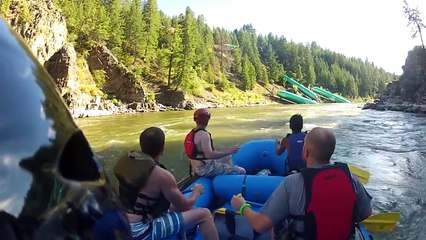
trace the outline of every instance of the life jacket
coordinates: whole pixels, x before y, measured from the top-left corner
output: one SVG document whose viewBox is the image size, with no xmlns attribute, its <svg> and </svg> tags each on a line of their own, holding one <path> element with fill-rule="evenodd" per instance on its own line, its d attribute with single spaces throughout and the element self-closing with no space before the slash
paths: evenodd
<svg viewBox="0 0 426 240">
<path fill-rule="evenodd" d="M 296 232 L 293 227 L 294 221 L 290 227 L 290 231 L 293 238 L 299 237 L 308 240 L 327 240 L 331 239 L 336 240 L 350 239 L 353 235 L 355 230 L 355 225 L 354 214 L 356 199 L 356 194 L 352 179 L 347 165 L 343 163 L 336 163 L 320 168 L 305 168 L 300 171 L 304 180 L 305 196 L 306 200 L 305 205 L 305 215 L 291 215 L 290 218 L 296 221 L 303 221 L 305 230 L 302 232 Z"/>
<path fill-rule="evenodd" d="M 119 198 L 121 202 L 126 209 L 126 213 L 130 213 L 145 216 L 149 214 L 155 217 L 159 216 L 166 211 L 167 211 L 170 206 L 170 202 L 166 199 L 162 193 L 157 197 L 153 198 L 139 192 L 141 188 L 145 186 L 148 179 L 156 165 L 157 165 L 165 169 L 165 166 L 153 160 L 151 156 L 145 154 L 139 151 L 131 151 L 126 155 L 119 159 L 114 167 L 113 171 L 119 183 Z M 145 199 L 150 205 L 144 204 L 138 199 Z"/>
<path fill-rule="evenodd" d="M 200 131 L 204 131 L 208 133 L 210 136 L 211 146 L 212 150 L 214 150 L 213 143 L 213 141 L 211 137 L 211 134 L 204 129 L 194 128 L 187 134 L 185 138 L 184 145 L 185 152 L 187 156 L 189 159 L 202 161 L 207 159 L 203 151 L 198 150 L 196 145 L 194 141 L 195 137 L 195 134 Z M 202 157 L 197 157 L 198 155 L 202 155 Z"/>
<path fill-rule="evenodd" d="M 302 133 L 295 133 L 288 135 L 289 144 L 290 146 L 289 148 L 287 160 L 289 172 L 293 171 L 294 170 L 298 171 L 301 169 L 306 168 L 306 164 L 302 158 L 302 152 L 306 133 L 300 132 Z"/>
</svg>

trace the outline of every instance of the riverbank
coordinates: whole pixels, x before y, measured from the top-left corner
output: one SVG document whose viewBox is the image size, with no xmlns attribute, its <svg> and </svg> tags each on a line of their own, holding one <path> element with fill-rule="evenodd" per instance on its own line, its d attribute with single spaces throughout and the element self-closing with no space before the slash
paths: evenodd
<svg viewBox="0 0 426 240">
<path fill-rule="evenodd" d="M 395 103 L 383 102 L 379 100 L 379 101 L 374 102 L 365 104 L 362 109 L 370 109 L 380 111 L 397 111 L 413 113 L 422 113 L 426 114 L 426 104 L 419 104 L 406 102 L 400 103 Z"/>
<path fill-rule="evenodd" d="M 88 109 L 70 109 L 71 114 L 74 119 L 82 118 L 95 117 L 115 115 L 122 114 L 127 114 L 149 112 L 159 112 L 174 111 L 193 110 L 199 108 L 224 108 L 247 107 L 252 107 L 267 106 L 277 104 L 277 102 L 269 100 L 265 99 L 266 100 L 251 103 L 237 104 L 230 103 L 226 104 L 211 102 L 198 102 L 188 107 L 183 108 L 167 106 L 158 103 L 151 106 L 145 107 L 139 106 L 135 106 L 131 104 L 127 105 L 111 105 L 106 108 L 100 106 L 102 105 L 97 105 L 92 108 Z"/>
<path fill-rule="evenodd" d="M 69 108 L 74 119 L 80 118 L 106 116 L 110 115 L 152 112 L 180 111 L 187 110 L 194 110 L 200 108 L 221 108 L 250 107 L 273 105 L 278 103 L 285 104 L 289 103 L 278 98 L 273 94 L 283 87 L 272 83 L 264 86 L 258 84 L 252 91 L 243 92 L 235 88 L 225 92 L 214 91 L 210 92 L 205 90 L 197 96 L 191 95 L 181 91 L 170 90 L 163 86 L 151 84 L 149 89 L 156 89 L 156 91 L 151 97 L 150 101 L 127 103 L 117 101 L 98 99 L 90 104 L 70 105 Z"/>
</svg>

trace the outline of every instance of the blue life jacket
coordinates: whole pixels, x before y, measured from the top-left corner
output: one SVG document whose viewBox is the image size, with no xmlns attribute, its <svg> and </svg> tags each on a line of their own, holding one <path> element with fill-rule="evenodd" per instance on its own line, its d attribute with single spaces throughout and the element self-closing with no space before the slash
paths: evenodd
<svg viewBox="0 0 426 240">
<path fill-rule="evenodd" d="M 307 134 L 302 132 L 300 133 L 295 133 L 291 134 L 288 138 L 289 142 L 289 147 L 287 163 L 288 164 L 289 172 L 296 170 L 298 171 L 303 168 L 306 168 L 306 163 L 303 161 L 302 156 L 302 152 L 304 143 L 304 139 L 306 135 Z"/>
</svg>

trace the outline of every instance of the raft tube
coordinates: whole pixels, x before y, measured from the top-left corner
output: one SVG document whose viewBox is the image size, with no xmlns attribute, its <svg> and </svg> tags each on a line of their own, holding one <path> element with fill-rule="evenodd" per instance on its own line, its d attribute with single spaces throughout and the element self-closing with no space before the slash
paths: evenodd
<svg viewBox="0 0 426 240">
<path fill-rule="evenodd" d="M 284 151 L 281 155 L 277 155 L 275 147 L 276 145 L 276 140 L 267 139 L 265 140 L 254 140 L 241 145 L 237 153 L 231 156 L 233 163 L 244 168 L 248 175 L 253 175 L 263 169 L 268 169 L 271 171 L 271 175 L 282 176 L 285 174 L 285 164 L 287 157 L 287 151 Z"/>
<path fill-rule="evenodd" d="M 281 98 L 282 98 L 291 102 L 294 102 L 300 104 L 317 104 L 317 102 L 313 100 L 298 95 L 284 90 L 282 90 L 277 93 L 277 95 Z"/>
<path fill-rule="evenodd" d="M 284 80 L 297 87 L 298 89 L 299 90 L 308 97 L 314 100 L 317 100 L 318 98 L 314 92 L 308 88 L 306 87 L 302 84 L 292 78 L 285 75 L 284 78 Z"/>
<path fill-rule="evenodd" d="M 328 91 L 322 88 L 316 87 L 312 88 L 312 90 L 319 95 L 320 95 L 326 98 L 336 102 L 339 103 L 350 103 L 350 101 L 345 98 L 341 96 L 339 96 Z"/>
</svg>

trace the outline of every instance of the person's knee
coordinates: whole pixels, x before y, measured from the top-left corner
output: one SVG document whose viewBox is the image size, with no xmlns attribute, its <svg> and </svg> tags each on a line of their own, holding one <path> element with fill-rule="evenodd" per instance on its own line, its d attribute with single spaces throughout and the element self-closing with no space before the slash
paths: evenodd
<svg viewBox="0 0 426 240">
<path fill-rule="evenodd" d="M 197 208 L 198 214 L 197 212 L 198 216 L 200 216 L 203 220 L 204 221 L 213 221 L 213 217 L 209 209 L 205 208 Z"/>
</svg>

